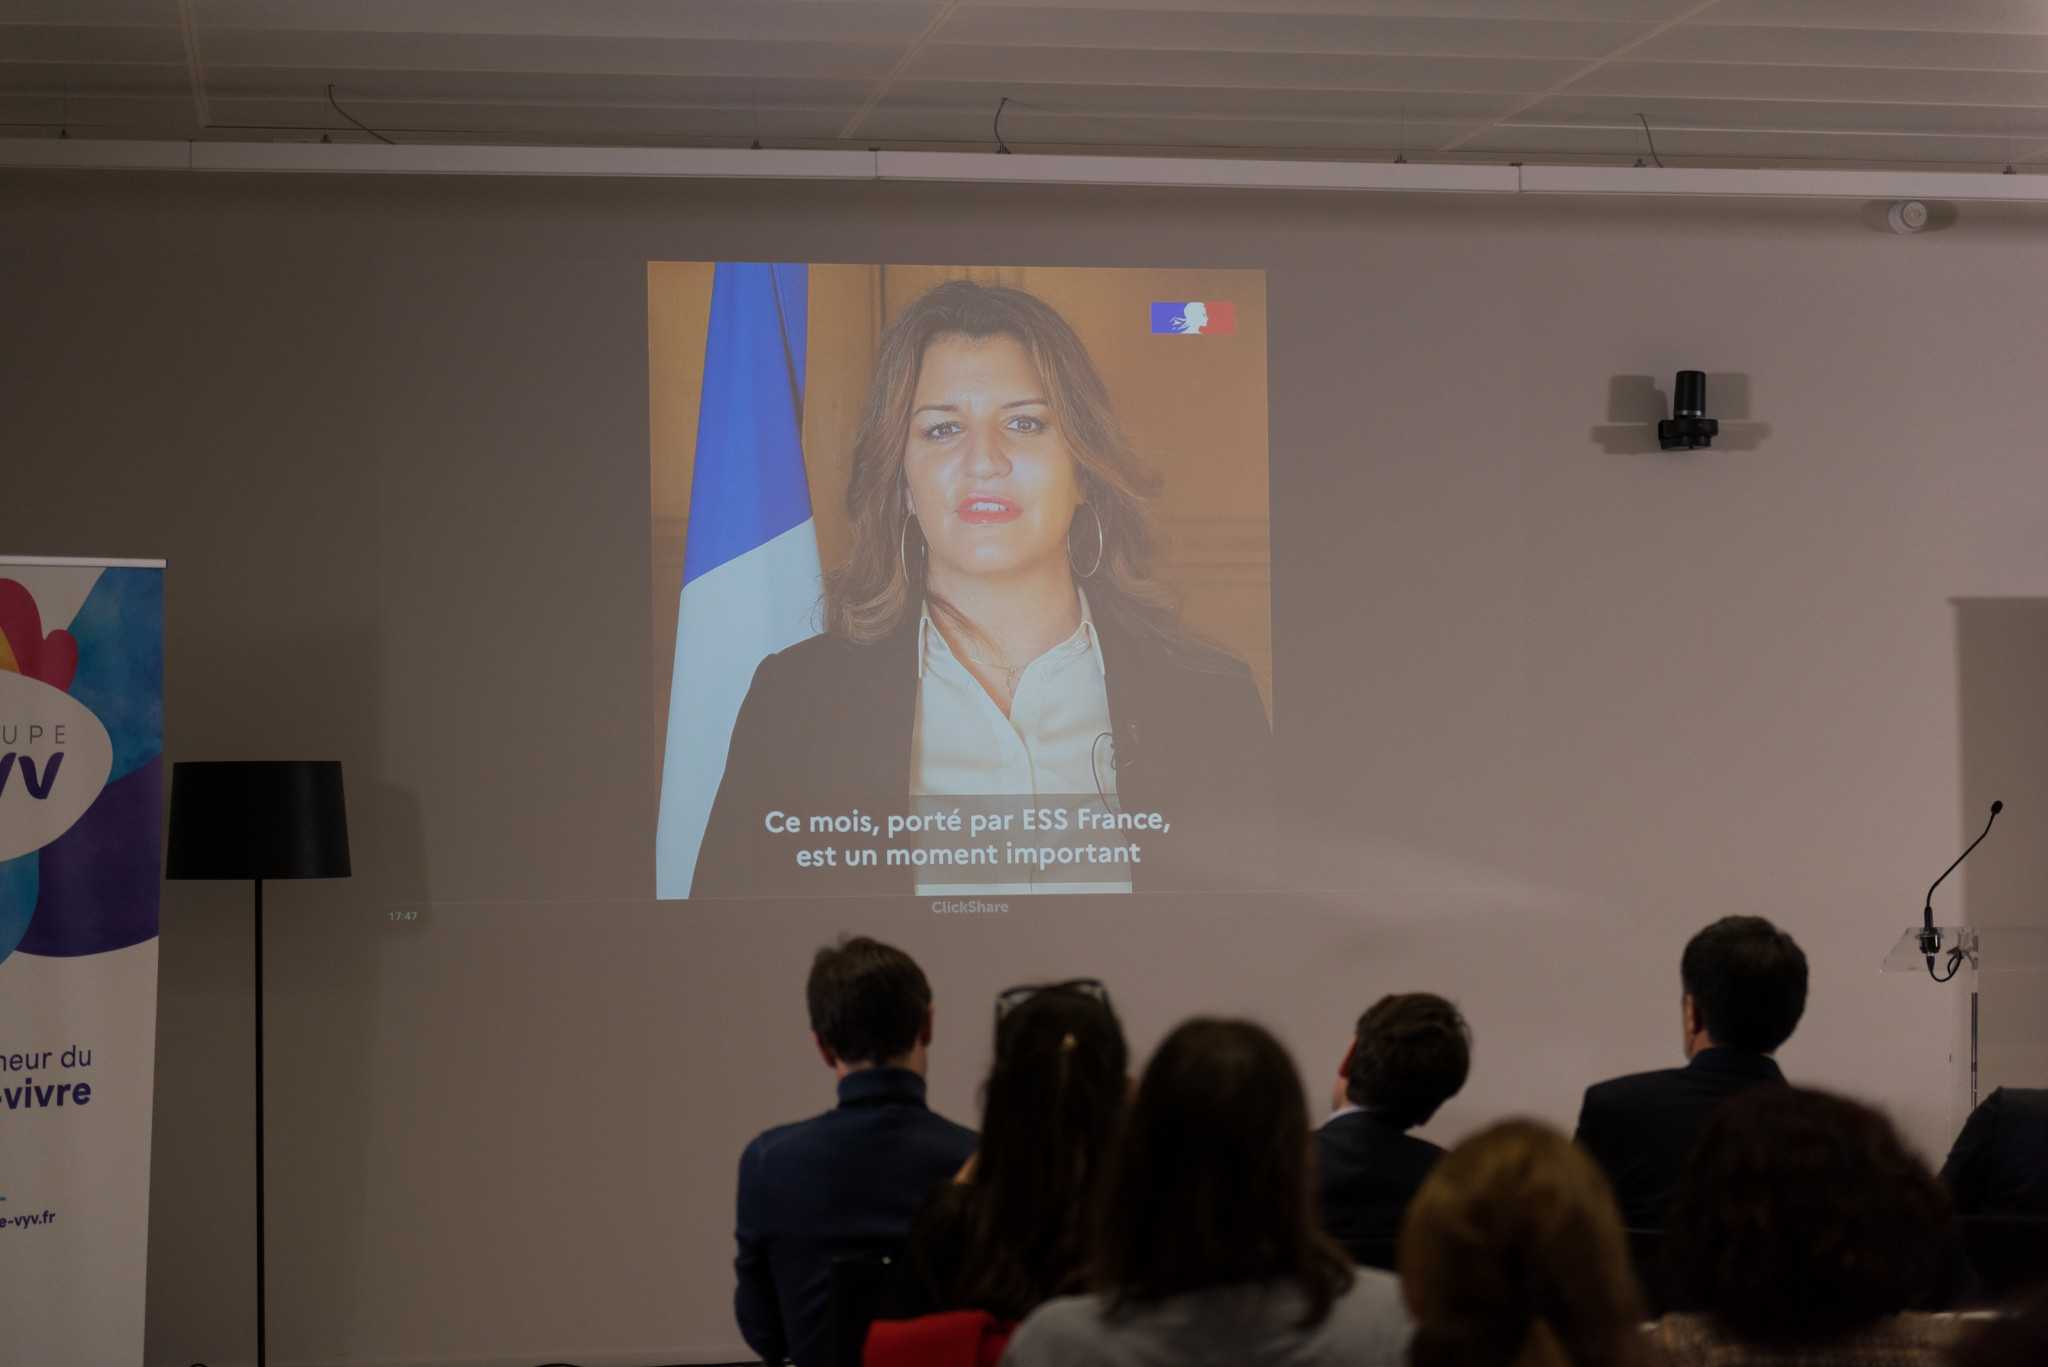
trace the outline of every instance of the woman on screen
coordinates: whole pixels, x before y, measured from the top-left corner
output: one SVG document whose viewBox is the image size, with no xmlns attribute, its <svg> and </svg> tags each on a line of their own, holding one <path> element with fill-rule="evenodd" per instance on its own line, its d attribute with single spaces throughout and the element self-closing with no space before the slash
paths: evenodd
<svg viewBox="0 0 2048 1367">
<path fill-rule="evenodd" d="M 1104 385 L 1079 337 L 1056 311 L 1029 293 L 956 279 L 931 289 L 888 325 L 852 455 L 847 501 L 854 544 L 826 577 L 826 632 L 763 661 L 740 711 L 692 885 L 692 896 L 808 892 L 1096 892 L 1252 882 L 1268 792 L 1266 713 L 1247 665 L 1187 632 L 1152 568 L 1159 544 L 1149 508 L 1161 481 L 1142 467 L 1116 422 Z M 1117 836 L 1118 858 L 1051 869 L 1016 865 L 1009 847 L 1027 840 L 1015 816 L 1005 831 L 941 842 L 995 861 L 975 867 L 843 866 L 863 827 L 888 812 L 946 810 L 951 798 L 1066 798 L 1107 813 L 1160 814 L 1144 841 Z"/>
</svg>

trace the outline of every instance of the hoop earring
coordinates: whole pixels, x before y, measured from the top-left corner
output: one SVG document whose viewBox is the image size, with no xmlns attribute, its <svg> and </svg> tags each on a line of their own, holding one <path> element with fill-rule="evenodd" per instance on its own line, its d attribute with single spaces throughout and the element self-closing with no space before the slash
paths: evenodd
<svg viewBox="0 0 2048 1367">
<path fill-rule="evenodd" d="M 917 519 L 913 511 L 906 514 L 899 533 L 899 562 L 907 588 L 914 583 L 907 565 L 907 533 L 910 523 Z"/>
<path fill-rule="evenodd" d="M 1069 544 L 1070 567 L 1077 578 L 1084 579 L 1091 578 L 1100 570 L 1105 552 L 1105 539 L 1103 518 L 1092 503 L 1081 505 L 1089 508 L 1097 528 L 1098 538 L 1097 555 L 1089 568 L 1084 572 L 1074 563 L 1070 539 Z"/>
</svg>

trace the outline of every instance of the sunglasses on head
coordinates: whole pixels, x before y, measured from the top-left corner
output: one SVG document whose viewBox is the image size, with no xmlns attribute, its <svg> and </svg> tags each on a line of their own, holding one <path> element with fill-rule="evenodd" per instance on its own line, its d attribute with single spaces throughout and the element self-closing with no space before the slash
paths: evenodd
<svg viewBox="0 0 2048 1367">
<path fill-rule="evenodd" d="M 1100 980 L 1092 978 L 1077 978 L 1054 983 L 1015 986 L 998 993 L 995 1004 L 995 1020 L 998 1025 L 1008 1014 L 1039 993 L 1050 991 L 1072 991 L 1099 1001 L 1106 1006 L 1111 1003 L 1106 987 Z"/>
</svg>

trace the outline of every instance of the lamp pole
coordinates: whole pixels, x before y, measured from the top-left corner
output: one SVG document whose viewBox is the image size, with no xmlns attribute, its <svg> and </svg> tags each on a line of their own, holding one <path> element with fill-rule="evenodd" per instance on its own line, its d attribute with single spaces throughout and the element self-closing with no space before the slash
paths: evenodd
<svg viewBox="0 0 2048 1367">
<path fill-rule="evenodd" d="M 256 1295 L 257 1367 L 267 1367 L 265 1120 L 264 1078 L 263 879 L 254 879 L 254 1060 L 256 1215 Z"/>
<path fill-rule="evenodd" d="M 253 965 L 254 993 L 253 1041 L 255 1124 L 257 1365 L 267 1367 L 267 1222 L 263 883 L 266 878 L 308 879 L 351 876 L 342 771 L 339 761 L 180 761 L 173 766 L 166 877 L 174 879 L 249 879 L 254 881 Z"/>
</svg>

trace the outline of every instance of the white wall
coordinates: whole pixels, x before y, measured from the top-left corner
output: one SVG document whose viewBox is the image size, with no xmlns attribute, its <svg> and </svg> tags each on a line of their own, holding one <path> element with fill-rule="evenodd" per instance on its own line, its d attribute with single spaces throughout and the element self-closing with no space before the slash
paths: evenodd
<svg viewBox="0 0 2048 1367">
<path fill-rule="evenodd" d="M 2034 441 L 2047 293 L 2038 210 L 1965 208 L 1956 227 L 1910 239 L 1873 231 L 1855 205 L 1506 200 L 939 187 L 400 182 L 40 173 L 0 180 L 0 409 L 10 414 L 0 544 L 17 552 L 169 557 L 168 758 L 339 757 L 347 763 L 358 876 L 271 890 L 272 1341 L 279 1362 L 659 1362 L 740 1357 L 728 1312 L 732 1164 L 752 1132 L 829 1104 L 800 1011 L 809 952 L 841 929 L 892 938 L 924 961 L 940 997 L 934 1104 L 971 1120 L 992 993 L 1015 982 L 1085 972 L 1106 978 L 1141 1051 L 1191 1011 L 1250 1013 L 1278 1029 L 1322 1092 L 1355 1013 L 1383 991 L 1426 987 L 1460 1000 L 1479 1038 L 1473 1080 L 1428 1130 L 1444 1141 L 1507 1111 L 1569 1124 L 1588 1081 L 1677 1062 L 1676 954 L 1695 927 L 1728 911 L 1766 913 L 1797 935 L 1814 965 L 1810 1015 L 1782 1056 L 1791 1075 L 1883 1103 L 1931 1157 L 1946 1147 L 1955 990 L 1874 970 L 1931 878 L 1968 837 L 1954 598 L 2048 596 L 2048 472 Z M 935 918 L 918 903 L 653 904 L 651 892 L 644 261 L 719 258 L 1247 267 L 1269 271 L 1277 738 L 1287 758 L 1300 890 L 1267 896 L 1052 899 L 994 918 Z M 149 1361 L 250 1359 L 246 889 L 166 888 Z M 1737 376 L 1708 395 L 1749 450 L 1632 454 L 1612 381 L 1684 367 Z M 1996 840 L 2043 844 L 2044 816 L 2010 797 Z"/>
</svg>

